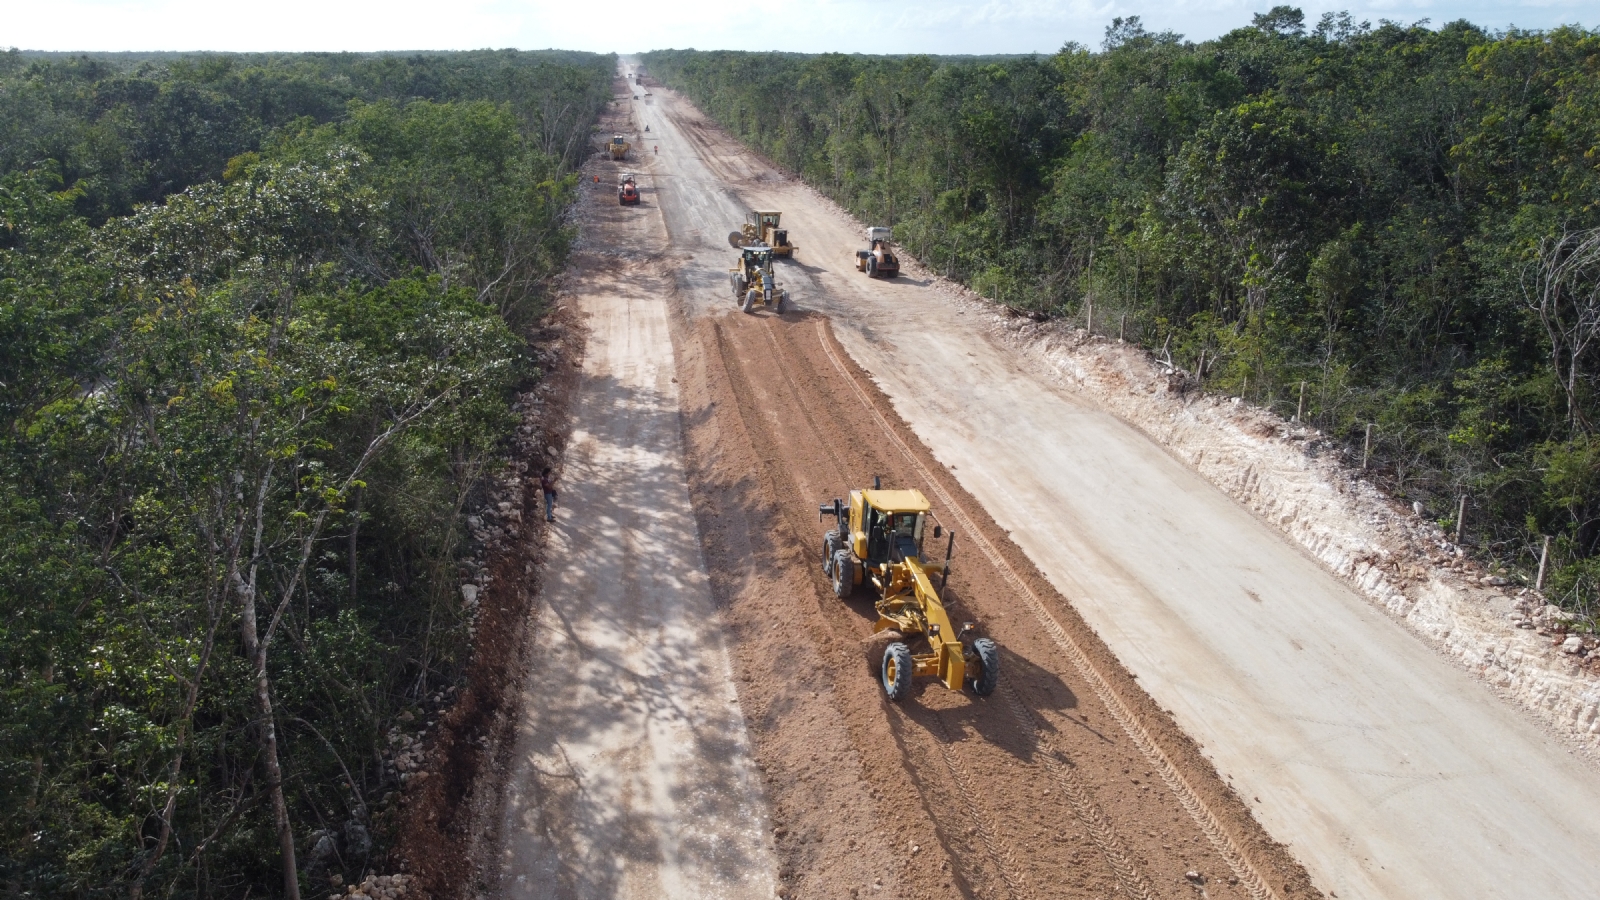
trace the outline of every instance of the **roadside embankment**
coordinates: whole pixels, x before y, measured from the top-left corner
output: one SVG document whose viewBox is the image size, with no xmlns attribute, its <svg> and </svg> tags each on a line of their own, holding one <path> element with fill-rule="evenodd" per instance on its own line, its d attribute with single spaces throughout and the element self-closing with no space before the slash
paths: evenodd
<svg viewBox="0 0 1600 900">
<path fill-rule="evenodd" d="M 1570 633 L 1568 619 L 1531 589 L 1480 567 L 1435 524 L 1387 495 L 1345 462 L 1340 448 L 1320 433 L 1233 398 L 1184 389 L 1188 374 L 1168 368 L 1140 348 L 1065 325 L 1010 316 L 973 293 L 951 286 L 986 311 L 989 326 L 999 337 L 1042 365 L 1080 396 L 1131 424 L 1275 528 L 1411 631 L 1535 717 L 1565 740 L 1591 751 L 1600 749 L 1600 654 L 1595 637 Z"/>
</svg>

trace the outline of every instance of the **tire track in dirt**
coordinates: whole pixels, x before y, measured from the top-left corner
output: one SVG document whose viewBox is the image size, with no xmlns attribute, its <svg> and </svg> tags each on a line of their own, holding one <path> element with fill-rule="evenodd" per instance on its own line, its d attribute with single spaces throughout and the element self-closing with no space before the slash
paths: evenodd
<svg viewBox="0 0 1600 900">
<path fill-rule="evenodd" d="M 934 720 L 937 730 L 934 740 L 946 769 L 958 788 L 956 793 L 972 822 L 991 861 L 1006 885 L 1013 900 L 1027 900 L 1032 896 L 1019 869 L 1015 852 L 1000 834 L 997 821 L 991 811 L 981 807 L 976 799 L 979 795 L 968 767 L 962 758 L 943 718 L 936 715 Z M 761 330 L 773 352 L 773 359 L 781 361 L 777 367 L 782 373 L 793 407 L 800 409 L 808 430 L 818 438 L 818 443 L 832 462 L 839 478 L 849 482 L 849 471 L 829 441 L 820 438 L 824 434 L 794 377 L 792 368 L 783 358 L 786 352 L 774 333 L 773 318 L 761 318 Z M 737 359 L 728 357 L 726 343 L 720 340 L 721 331 L 718 327 L 719 347 L 723 350 L 725 364 L 732 370 L 741 368 Z M 802 495 L 821 496 L 815 486 L 796 483 L 796 492 Z"/>
<path fill-rule="evenodd" d="M 973 781 L 942 721 L 935 719 L 941 734 L 931 741 L 957 789 L 950 799 L 938 795 L 946 793 L 914 771 L 907 772 L 923 795 L 923 805 L 944 830 L 960 832 L 954 823 L 942 821 L 939 811 L 949 809 L 952 799 L 965 808 L 990 860 L 1013 900 L 1029 900 L 1018 868 L 1015 854 L 999 835 L 997 824 L 991 815 L 977 806 Z M 776 493 L 808 495 L 817 493 L 815 486 L 803 484 L 803 473 L 786 467 L 774 470 L 772 450 L 782 442 L 773 434 L 760 405 L 741 402 L 740 416 L 766 461 L 768 477 L 777 482 L 789 481 L 787 489 L 779 487 Z M 754 382 L 746 370 L 745 364 L 729 346 L 721 322 L 712 324 L 724 369 L 730 377 L 730 386 L 741 401 L 754 401 Z M 806 411 L 806 406 L 787 366 L 780 365 L 793 404 Z M 831 616 L 841 643 L 854 637 L 842 615 Z M 900 740 L 929 740 L 913 726 L 900 731 Z M 829 442 L 819 439 L 816 444 L 822 447 L 835 465 L 843 467 Z M 820 438 L 821 434 L 808 409 L 803 416 L 809 429 Z M 784 521 L 790 517 L 779 513 Z"/>
<path fill-rule="evenodd" d="M 855 484 L 865 478 L 864 469 L 886 470 L 882 462 L 852 466 L 841 460 L 835 446 L 851 442 L 823 436 L 834 433 L 818 425 L 818 415 L 793 374 L 805 368 L 805 361 L 795 357 L 792 346 L 777 338 L 776 330 L 795 326 L 772 317 L 757 318 L 768 354 L 762 361 L 780 373 L 788 397 L 750 397 L 743 413 L 747 424 L 764 434 L 758 441 L 767 467 L 779 465 L 779 447 L 792 451 L 805 437 L 784 441 L 763 423 L 778 420 L 775 409 L 797 410 L 805 428 L 843 484 Z M 1073 778 L 1008 681 L 1003 678 L 1009 697 L 1008 710 L 1015 721 L 1013 728 L 1034 744 L 1048 776 L 1060 787 L 1069 804 L 1072 818 L 1079 821 L 1115 879 L 1117 893 L 1139 900 L 1158 896 L 1080 779 Z M 939 710 L 922 725 L 933 738 L 940 761 L 957 787 L 956 795 L 984 851 L 1012 896 L 1030 896 L 1026 875 L 994 817 L 980 808 L 975 799 L 985 794 L 950 734 L 945 710 Z M 728 331 L 742 321 L 735 316 L 725 329 L 720 321 L 711 325 L 737 396 L 757 393 L 728 341 Z M 810 485 L 801 467 L 788 466 L 770 475 L 776 481 L 790 481 L 789 492 L 805 497 L 820 493 Z M 917 732 L 917 723 L 908 721 L 900 707 L 883 704 L 895 721 L 907 723 L 906 731 Z M 842 608 L 819 578 L 818 590 L 824 605 Z M 985 702 L 964 698 L 959 703 L 971 703 L 971 709 L 982 709 Z M 791 528 L 803 534 L 805 522 L 791 522 Z M 870 448 L 863 451 L 867 456 L 877 456 Z M 932 808 L 945 808 L 933 801 Z"/>
<path fill-rule="evenodd" d="M 1156 895 L 1143 871 L 1127 852 L 1115 828 L 1092 796 L 1089 789 L 1078 777 L 1073 767 L 1041 731 L 1038 720 L 1021 700 L 1010 683 L 1003 678 L 998 690 L 1019 724 L 1040 744 L 1045 767 L 1073 806 L 1074 811 L 1117 876 L 1122 892 L 1131 900 L 1156 900 Z"/>
<path fill-rule="evenodd" d="M 1072 805 L 1076 815 L 1116 876 L 1122 893 L 1132 900 L 1155 900 L 1156 896 L 1146 876 L 1124 848 L 1121 839 L 1086 787 L 1041 730 L 1039 722 L 1022 702 L 1008 679 L 1002 677 L 1000 691 L 1019 726 L 1040 746 L 1046 767 Z M 969 772 L 957 753 L 941 718 L 937 720 L 941 755 L 951 775 L 961 788 L 961 794 L 978 826 L 980 835 L 991 857 L 997 862 L 1013 897 L 1029 896 L 1029 892 L 1021 878 L 1012 874 L 1015 864 L 1013 851 L 997 837 L 992 817 L 981 813 L 973 806 L 971 798 L 977 795 Z M 819 435 L 823 433 L 795 380 L 792 368 L 786 359 L 778 368 L 783 372 L 785 381 L 810 430 Z M 784 347 L 775 334 L 774 319 L 762 319 L 763 331 L 775 360 L 785 356 Z M 849 471 L 828 441 L 821 441 L 840 478 L 849 483 Z"/>
<path fill-rule="evenodd" d="M 1181 804 L 1220 853 L 1253 900 L 1279 900 L 1276 893 L 1141 721 L 1090 659 L 1082 647 L 1045 606 L 1035 591 L 1021 578 L 976 525 L 972 517 L 948 493 L 907 444 L 841 360 L 827 332 L 825 320 L 817 323 L 817 335 L 829 360 L 908 462 L 924 476 L 924 481 L 962 526 L 983 554 L 1023 598 L 1028 607 L 1132 741 L 1155 768 Z"/>
</svg>

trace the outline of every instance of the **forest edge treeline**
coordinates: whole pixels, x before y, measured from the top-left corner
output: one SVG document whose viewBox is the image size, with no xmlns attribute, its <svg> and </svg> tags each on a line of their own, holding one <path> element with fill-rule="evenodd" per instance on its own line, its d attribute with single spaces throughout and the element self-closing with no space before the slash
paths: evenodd
<svg viewBox="0 0 1600 900">
<path fill-rule="evenodd" d="M 329 874 L 355 879 L 381 859 L 398 776 L 386 755 L 385 734 L 456 687 L 470 644 L 457 589 L 470 542 L 463 517 L 501 461 L 517 419 L 510 403 L 542 376 L 521 335 L 547 311 L 546 283 L 563 266 L 571 233 L 565 219 L 596 115 L 611 98 L 614 57 L 570 52 L 33 58 L 13 51 L 0 55 L 0 527 L 0 894 L 18 897 L 244 897 L 326 892 Z"/>
<path fill-rule="evenodd" d="M 685 94 L 734 134 L 872 224 L 892 224 L 900 241 L 929 268 L 1017 310 L 1110 328 L 1190 373 L 1200 385 L 1294 416 L 1304 395 L 1304 416 L 1358 459 L 1372 425 L 1372 477 L 1453 530 L 1459 496 L 1469 498 L 1462 539 L 1491 566 L 1526 578 L 1536 569 L 1544 535 L 1554 537 L 1548 596 L 1591 620 L 1600 608 L 1600 398 L 1600 205 L 1600 34 L 1578 27 L 1493 34 L 1466 22 L 1373 25 L 1331 12 L 1310 28 L 1298 8 L 1278 6 L 1215 41 L 1147 31 L 1137 17 L 1114 19 L 1097 50 L 1069 43 L 1056 55 L 969 59 L 665 50 L 642 55 L 648 72 Z"/>
</svg>

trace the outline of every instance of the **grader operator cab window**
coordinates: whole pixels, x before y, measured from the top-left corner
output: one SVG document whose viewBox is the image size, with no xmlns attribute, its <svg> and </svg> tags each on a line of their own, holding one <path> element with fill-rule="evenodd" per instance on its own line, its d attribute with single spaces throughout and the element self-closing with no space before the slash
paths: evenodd
<svg viewBox="0 0 1600 900">
<path fill-rule="evenodd" d="M 920 549 L 923 517 L 920 513 L 890 514 L 887 525 L 891 536 L 892 555 L 897 561 L 914 556 L 920 557 Z"/>
<path fill-rule="evenodd" d="M 868 561 L 878 563 L 887 560 L 900 561 L 908 557 L 920 556 L 920 549 L 923 527 L 923 515 L 919 513 L 885 513 L 869 507 L 868 548 Z"/>
</svg>

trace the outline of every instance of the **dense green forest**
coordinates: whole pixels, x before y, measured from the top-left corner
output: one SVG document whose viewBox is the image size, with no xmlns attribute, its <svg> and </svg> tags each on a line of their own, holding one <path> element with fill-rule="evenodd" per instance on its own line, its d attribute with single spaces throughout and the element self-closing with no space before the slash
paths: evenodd
<svg viewBox="0 0 1600 900">
<path fill-rule="evenodd" d="M 1070 44 L 1053 56 L 990 60 L 668 51 L 646 54 L 647 71 L 684 92 L 730 130 L 873 224 L 892 224 L 901 243 L 932 268 L 1021 311 L 1069 319 L 1136 340 L 1214 389 L 1294 416 L 1304 390 L 1305 419 L 1334 437 L 1358 464 L 1368 423 L 1374 426 L 1374 476 L 1398 496 L 1420 501 L 1449 528 L 1459 495 L 1469 496 L 1465 541 L 1492 563 L 1526 573 L 1536 564 L 1543 534 L 1555 537 L 1551 597 L 1593 616 L 1600 586 L 1600 205 L 1600 34 L 1580 29 L 1492 34 L 1462 21 L 1436 28 L 1360 22 L 1332 13 L 1310 28 L 1299 9 L 1279 6 L 1217 40 L 1198 43 L 1144 29 L 1138 18 L 1115 19 L 1098 51 Z"/>
<path fill-rule="evenodd" d="M 613 57 L 508 51 L 404 56 L 310 55 L 33 59 L 0 53 L 0 896 L 15 897 L 254 897 L 325 893 L 329 870 L 355 878 L 381 857 L 385 800 L 397 785 L 381 756 L 384 733 L 459 678 L 468 638 L 455 586 L 466 547 L 461 513 L 494 469 L 517 422 L 510 402 L 540 375 L 519 334 L 544 309 L 546 281 L 562 264 L 570 235 L 563 223 L 594 118 L 610 98 Z"/>
</svg>

